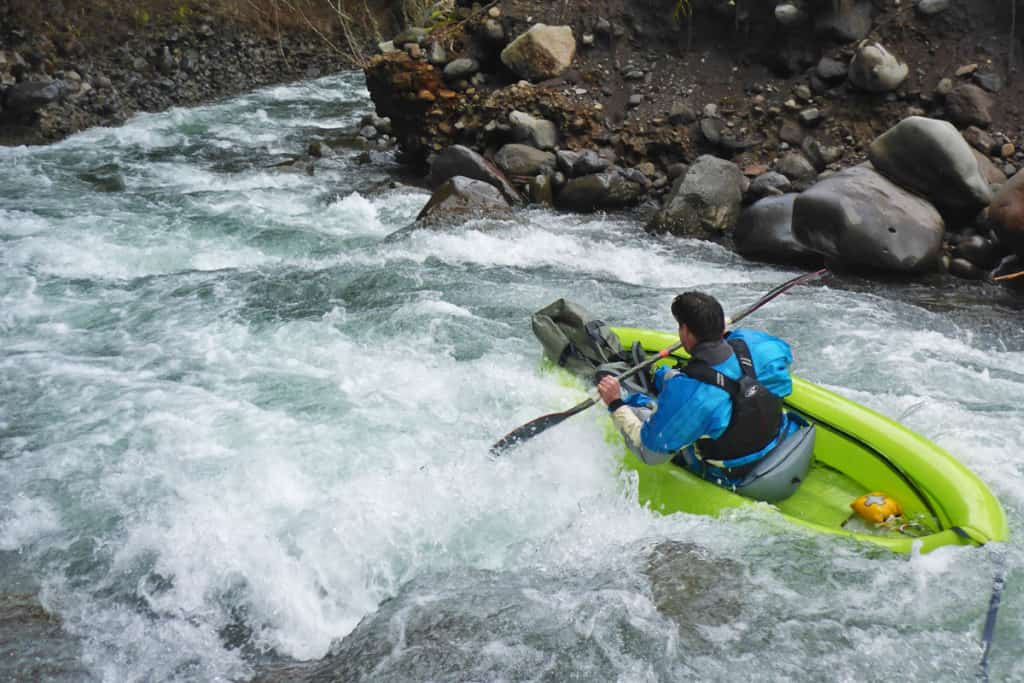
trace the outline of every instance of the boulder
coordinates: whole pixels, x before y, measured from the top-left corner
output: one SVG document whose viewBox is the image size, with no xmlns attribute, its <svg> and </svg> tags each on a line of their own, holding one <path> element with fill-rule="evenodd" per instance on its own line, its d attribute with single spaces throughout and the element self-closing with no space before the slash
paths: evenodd
<svg viewBox="0 0 1024 683">
<path fill-rule="evenodd" d="M 575 55 L 576 45 L 572 30 L 569 26 L 549 26 L 542 24 L 536 24 L 505 47 L 500 54 L 501 62 L 520 77 L 534 82 L 556 77 L 569 67 Z"/>
<path fill-rule="evenodd" d="M 470 78 L 479 71 L 480 65 L 476 59 L 466 57 L 453 60 L 446 65 L 443 70 L 444 78 L 448 81 L 452 82 Z"/>
<path fill-rule="evenodd" d="M 542 150 L 551 150 L 556 147 L 558 139 L 558 132 L 555 124 L 550 121 L 519 111 L 513 111 L 509 116 L 509 121 L 511 125 L 514 139 L 525 143 Z"/>
<path fill-rule="evenodd" d="M 974 212 L 989 204 L 992 198 L 988 184 L 980 173 L 976 159 L 970 147 L 953 125 L 947 122 L 925 117 L 915 116 L 904 119 L 876 139 L 870 146 L 869 159 L 877 170 L 896 183 L 925 197 L 943 210 Z"/>
<path fill-rule="evenodd" d="M 856 50 L 850 63 L 848 76 L 851 83 L 860 89 L 872 92 L 888 92 L 896 89 L 906 78 L 909 72 L 908 66 L 891 53 L 881 44 L 867 41 L 863 41 Z"/>
<path fill-rule="evenodd" d="M 792 226 L 793 205 L 798 193 L 789 193 L 784 195 L 764 198 L 744 210 L 741 214 L 734 233 L 734 240 L 737 251 L 743 256 L 752 260 L 809 267 L 819 267 L 823 261 L 821 255 L 798 242 L 793 235 Z"/>
<path fill-rule="evenodd" d="M 497 188 L 483 181 L 459 176 L 455 176 L 447 181 L 438 188 L 416 218 L 418 224 L 430 226 L 463 221 L 475 217 L 505 217 L 511 215 L 511 208 Z"/>
<path fill-rule="evenodd" d="M 506 175 L 521 176 L 534 176 L 540 174 L 551 175 L 556 169 L 556 156 L 550 152 L 539 150 L 531 146 L 512 142 L 501 147 L 495 156 L 495 163 Z"/>
<path fill-rule="evenodd" d="M 596 151 L 587 149 L 581 152 L 577 157 L 572 167 L 571 176 L 580 176 L 604 172 L 613 165 L 611 161 L 599 155 Z"/>
<path fill-rule="evenodd" d="M 994 105 L 994 100 L 991 95 L 977 85 L 966 83 L 954 87 L 950 93 L 946 95 L 946 111 L 951 121 L 963 126 L 976 125 L 986 129 L 992 122 L 992 109 Z"/>
<path fill-rule="evenodd" d="M 583 176 L 568 180 L 557 195 L 556 202 L 559 207 L 578 212 L 590 212 L 600 209 L 618 208 L 634 204 L 642 194 L 643 186 L 635 179 L 626 175 L 619 168 L 612 168 L 607 171 Z"/>
<path fill-rule="evenodd" d="M 734 163 L 709 155 L 702 155 L 690 166 L 685 175 L 677 179 L 662 208 L 647 226 L 652 232 L 668 232 L 679 235 L 717 239 L 723 237 L 734 228 L 739 215 L 742 199 L 742 188 L 746 180 L 740 170 Z"/>
<path fill-rule="evenodd" d="M 437 155 L 432 162 L 428 179 L 432 187 L 436 188 L 455 176 L 460 176 L 485 182 L 499 189 L 507 201 L 514 204 L 521 202 L 521 197 L 502 172 L 488 160 L 470 148 L 460 145 L 454 145 L 447 148 Z"/>
<path fill-rule="evenodd" d="M 1003 245 L 1024 259 L 1024 173 L 1019 173 L 1010 178 L 1007 182 L 996 194 L 988 210 L 988 217 L 989 223 Z"/>
<path fill-rule="evenodd" d="M 944 225 L 942 217 L 930 203 L 896 185 L 865 163 L 842 171 L 820 181 L 796 198 L 793 208 L 792 231 L 796 239 L 805 246 L 842 265 L 853 269 L 913 274 L 937 270 L 940 262 Z"/>
<path fill-rule="evenodd" d="M 10 86 L 4 94 L 3 108 L 8 112 L 23 115 L 31 114 L 52 103 L 60 101 L 65 93 L 65 86 L 63 81 L 59 80 L 45 83 L 32 81 L 19 83 Z"/>
<path fill-rule="evenodd" d="M 771 171 L 762 174 L 756 177 L 751 183 L 749 190 L 751 194 L 759 198 L 768 196 L 781 195 L 787 192 L 791 187 L 791 182 L 786 176 L 779 172 Z"/>
</svg>

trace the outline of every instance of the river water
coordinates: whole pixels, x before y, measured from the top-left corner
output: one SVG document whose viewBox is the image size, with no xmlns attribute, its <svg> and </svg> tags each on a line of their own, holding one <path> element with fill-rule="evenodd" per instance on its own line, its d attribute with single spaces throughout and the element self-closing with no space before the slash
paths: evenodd
<svg viewBox="0 0 1024 683">
<path fill-rule="evenodd" d="M 209 106 L 136 117 L 121 128 L 91 130 L 49 147 L 0 150 L 0 680 L 125 681 L 301 680 L 388 681 L 968 680 L 977 672 L 993 571 L 1004 556 L 1009 574 L 990 659 L 993 680 L 1024 680 L 1019 644 L 1024 640 L 1024 334 L 1019 303 L 987 284 L 936 288 L 840 280 L 794 289 L 746 321 L 791 341 L 797 373 L 903 422 L 958 456 L 993 489 L 1007 509 L 1013 539 L 996 547 L 947 549 L 910 558 L 780 525 L 760 511 L 739 512 L 721 519 L 653 513 L 635 503 L 635 482 L 617 471 L 617 448 L 602 441 L 601 410 L 581 415 L 495 461 L 487 446 L 515 425 L 580 401 L 582 393 L 541 375 L 528 315 L 558 297 L 574 298 L 612 323 L 671 329 L 667 304 L 679 290 L 704 288 L 734 312 L 797 272 L 751 263 L 707 242 L 647 236 L 633 217 L 575 216 L 541 210 L 388 241 L 387 236 L 410 223 L 429 195 L 393 181 L 399 168 L 386 153 L 359 164 L 354 148 L 317 163 L 314 174 L 275 165 L 301 154 L 313 136 L 350 136 L 371 105 L 359 75 L 339 76 L 261 91 Z"/>
</svg>

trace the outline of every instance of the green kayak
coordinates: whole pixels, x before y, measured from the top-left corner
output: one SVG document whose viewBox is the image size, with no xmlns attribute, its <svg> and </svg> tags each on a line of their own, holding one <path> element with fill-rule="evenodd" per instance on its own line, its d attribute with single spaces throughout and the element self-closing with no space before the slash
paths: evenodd
<svg viewBox="0 0 1024 683">
<path fill-rule="evenodd" d="M 792 393 L 786 400 L 787 410 L 796 411 L 816 426 L 813 463 L 794 495 L 769 506 L 789 521 L 820 532 L 852 537 L 888 548 L 894 552 L 929 551 L 945 545 L 978 545 L 1008 538 L 1007 522 L 1001 505 L 984 483 L 946 451 L 901 424 L 794 375 Z M 747 505 L 768 506 L 708 482 L 671 463 L 648 467 L 627 449 L 623 467 L 638 472 L 640 501 L 663 514 L 678 512 L 715 515 L 724 510 Z M 867 523 L 851 509 L 852 502 L 870 493 L 883 493 L 901 506 L 903 517 L 888 524 Z M 679 341 L 673 334 L 630 328 L 612 328 L 626 349 L 637 340 L 650 355 Z M 680 349 L 662 364 L 689 357 Z"/>
</svg>

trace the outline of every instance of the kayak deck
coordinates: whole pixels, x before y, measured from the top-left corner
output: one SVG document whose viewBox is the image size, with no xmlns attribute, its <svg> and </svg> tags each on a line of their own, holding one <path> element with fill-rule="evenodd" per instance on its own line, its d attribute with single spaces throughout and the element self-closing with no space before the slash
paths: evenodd
<svg viewBox="0 0 1024 683">
<path fill-rule="evenodd" d="M 923 552 L 948 544 L 979 544 L 1006 539 L 1008 533 L 1004 512 L 996 499 L 977 477 L 937 445 L 894 421 L 798 377 L 793 376 L 793 392 L 785 401 L 787 410 L 795 411 L 817 425 L 813 463 L 806 477 L 792 496 L 771 506 L 744 497 L 706 481 L 671 463 L 648 467 L 627 450 L 623 459 L 623 468 L 638 472 L 639 501 L 662 513 L 683 512 L 714 515 L 726 509 L 749 505 L 767 506 L 781 513 L 787 520 L 820 532 L 854 537 L 904 553 L 917 548 Z M 849 505 L 861 495 L 878 491 L 899 502 L 909 527 L 869 525 L 856 517 Z M 639 340 L 647 353 L 654 353 L 677 340 L 670 334 L 627 328 L 613 328 L 625 348 Z M 689 358 L 683 350 L 662 363 L 672 363 Z"/>
</svg>

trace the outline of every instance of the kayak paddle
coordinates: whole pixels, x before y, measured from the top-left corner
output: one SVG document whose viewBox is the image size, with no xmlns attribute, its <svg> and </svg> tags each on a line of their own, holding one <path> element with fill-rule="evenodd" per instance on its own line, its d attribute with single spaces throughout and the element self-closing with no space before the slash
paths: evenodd
<svg viewBox="0 0 1024 683">
<path fill-rule="evenodd" d="M 513 430 L 490 447 L 491 456 L 499 456 L 509 449 L 559 424 L 570 417 L 584 411 L 598 402 L 599 397 L 591 396 L 586 400 L 565 411 L 543 415 Z M 789 289 L 828 274 L 828 269 L 825 268 L 796 277 L 775 287 L 747 308 L 726 319 L 727 327 L 735 324 Z M 620 381 L 628 378 L 647 368 L 682 347 L 682 342 L 677 342 L 618 376 Z"/>
</svg>

